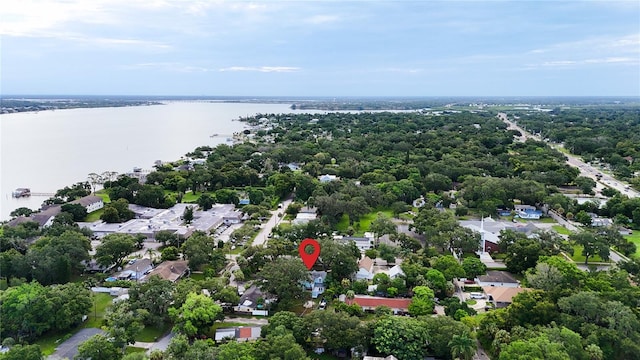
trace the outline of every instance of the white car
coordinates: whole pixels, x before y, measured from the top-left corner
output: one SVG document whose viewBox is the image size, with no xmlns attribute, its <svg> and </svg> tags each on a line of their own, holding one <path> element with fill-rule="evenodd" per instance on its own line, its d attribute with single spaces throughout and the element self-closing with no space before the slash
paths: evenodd
<svg viewBox="0 0 640 360">
<path fill-rule="evenodd" d="M 473 299 L 483 299 L 485 298 L 484 294 L 475 292 L 471 292 L 473 293 L 470 293 L 470 298 Z"/>
</svg>

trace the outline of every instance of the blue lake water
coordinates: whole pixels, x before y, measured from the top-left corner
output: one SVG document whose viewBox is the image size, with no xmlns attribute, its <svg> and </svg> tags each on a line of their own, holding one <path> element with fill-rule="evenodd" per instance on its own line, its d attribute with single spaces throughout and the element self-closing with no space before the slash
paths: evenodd
<svg viewBox="0 0 640 360">
<path fill-rule="evenodd" d="M 88 174 L 94 172 L 99 174 L 105 171 L 130 172 L 135 166 L 150 170 L 156 160 L 176 160 L 197 146 L 206 145 L 214 146 L 225 142 L 228 135 L 244 130 L 244 123 L 234 120 L 259 113 L 290 113 L 289 104 L 206 103 L 192 102 L 169 102 L 163 105 L 109 108 L 98 108 L 44 111 L 33 113 L 4 114 L 0 116 L 0 219 L 7 220 L 12 210 L 22 206 L 37 209 L 47 197 L 12 198 L 11 193 L 15 188 L 28 187 L 32 192 L 51 193 L 67 185 L 86 180 Z M 216 137 L 209 137 L 213 134 L 220 134 Z"/>
</svg>

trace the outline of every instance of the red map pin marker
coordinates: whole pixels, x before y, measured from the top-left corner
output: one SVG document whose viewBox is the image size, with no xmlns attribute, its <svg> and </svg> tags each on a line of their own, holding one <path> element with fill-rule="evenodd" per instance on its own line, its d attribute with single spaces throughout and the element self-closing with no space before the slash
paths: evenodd
<svg viewBox="0 0 640 360">
<path fill-rule="evenodd" d="M 306 267 L 310 270 L 313 266 L 318 258 L 320 254 L 320 244 L 316 240 L 309 238 L 302 240 L 299 246 L 299 253 Z M 308 253 L 305 251 L 307 246 L 313 246 L 313 253 Z"/>
</svg>

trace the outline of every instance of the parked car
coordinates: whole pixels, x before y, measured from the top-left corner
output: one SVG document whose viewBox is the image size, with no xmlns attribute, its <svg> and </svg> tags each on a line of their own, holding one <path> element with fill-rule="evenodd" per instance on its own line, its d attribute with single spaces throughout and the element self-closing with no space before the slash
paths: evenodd
<svg viewBox="0 0 640 360">
<path fill-rule="evenodd" d="M 470 292 L 470 298 L 473 299 L 483 299 L 485 298 L 484 294 L 476 292 L 472 292 L 471 294 Z"/>
</svg>

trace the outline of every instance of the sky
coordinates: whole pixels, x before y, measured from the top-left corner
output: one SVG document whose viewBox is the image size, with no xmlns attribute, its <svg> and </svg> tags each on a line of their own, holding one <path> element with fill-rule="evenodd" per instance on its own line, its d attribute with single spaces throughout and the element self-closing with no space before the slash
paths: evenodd
<svg viewBox="0 0 640 360">
<path fill-rule="evenodd" d="M 100 0 L 7 0 L 0 7 L 0 94 L 151 95 L 222 96 L 640 96 L 640 1 L 562 1 L 548 0 L 526 1 L 317 1 Z"/>
</svg>

